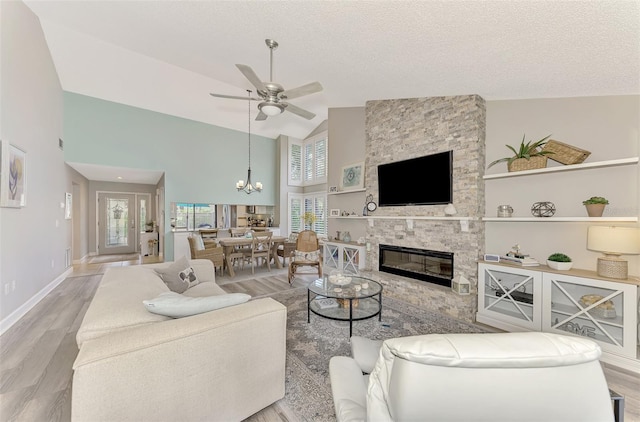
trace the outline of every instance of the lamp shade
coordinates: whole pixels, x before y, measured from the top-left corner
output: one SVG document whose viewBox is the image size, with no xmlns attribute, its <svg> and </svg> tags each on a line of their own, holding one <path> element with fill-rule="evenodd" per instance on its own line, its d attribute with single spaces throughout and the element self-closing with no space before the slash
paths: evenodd
<svg viewBox="0 0 640 422">
<path fill-rule="evenodd" d="M 633 255 L 640 254 L 640 230 L 635 228 L 608 226 L 592 226 L 588 228 L 587 249 L 613 255 Z"/>
<path fill-rule="evenodd" d="M 283 106 L 279 104 L 263 102 L 259 104 L 259 110 L 261 111 L 268 116 L 272 116 L 280 114 L 284 111 L 284 107 Z"/>
</svg>

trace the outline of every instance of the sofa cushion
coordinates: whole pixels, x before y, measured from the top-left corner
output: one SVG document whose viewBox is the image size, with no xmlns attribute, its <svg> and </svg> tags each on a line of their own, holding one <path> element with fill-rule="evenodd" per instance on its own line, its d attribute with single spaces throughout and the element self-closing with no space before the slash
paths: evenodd
<svg viewBox="0 0 640 422">
<path fill-rule="evenodd" d="M 153 299 L 143 301 L 144 306 L 149 312 L 174 318 L 179 318 L 198 314 L 246 302 L 252 297 L 243 293 L 235 293 L 203 297 L 189 297 L 173 292 L 166 292 Z"/>
<path fill-rule="evenodd" d="M 167 317 L 149 313 L 141 304 L 142 300 L 155 297 L 168 290 L 166 285 L 154 270 L 143 266 L 131 266 L 129 267 L 112 267 L 107 269 L 89 306 L 76 336 L 78 347 L 86 340 L 100 337 L 111 332 L 127 329 L 133 327 L 167 320 Z"/>
<path fill-rule="evenodd" d="M 156 269 L 156 271 L 160 276 L 170 290 L 177 293 L 182 293 L 191 287 L 192 287 L 200 283 L 194 271 L 190 266 L 187 258 L 183 256 L 167 267 Z"/>
</svg>

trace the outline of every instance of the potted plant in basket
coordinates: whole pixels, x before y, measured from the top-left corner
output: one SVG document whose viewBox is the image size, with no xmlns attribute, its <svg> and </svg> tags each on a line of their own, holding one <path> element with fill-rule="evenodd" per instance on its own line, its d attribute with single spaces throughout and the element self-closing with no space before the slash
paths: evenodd
<svg viewBox="0 0 640 422">
<path fill-rule="evenodd" d="M 549 135 L 535 142 L 531 141 L 525 142 L 525 134 L 518 149 L 517 149 L 509 145 L 504 145 L 508 148 L 515 154 L 510 157 L 506 157 L 496 160 L 489 164 L 488 169 L 499 162 L 507 162 L 508 172 L 542 168 L 546 167 L 547 161 L 547 157 L 546 156 L 554 153 L 551 151 L 546 151 L 542 149 L 551 135 Z"/>
<path fill-rule="evenodd" d="M 573 264 L 571 258 L 565 254 L 561 253 L 552 253 L 547 259 L 547 265 L 551 268 L 558 270 L 569 270 Z"/>
<path fill-rule="evenodd" d="M 585 205 L 587 212 L 589 217 L 601 217 L 603 213 L 605 206 L 610 203 L 606 198 L 602 197 L 595 196 L 583 201 L 583 205 Z"/>
</svg>

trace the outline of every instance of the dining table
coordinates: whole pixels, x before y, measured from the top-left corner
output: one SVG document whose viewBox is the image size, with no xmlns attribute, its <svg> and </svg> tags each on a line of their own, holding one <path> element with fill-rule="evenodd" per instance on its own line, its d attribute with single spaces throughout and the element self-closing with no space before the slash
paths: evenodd
<svg viewBox="0 0 640 422">
<path fill-rule="evenodd" d="M 233 263 L 230 258 L 231 254 L 236 247 L 244 247 L 252 245 L 252 238 L 248 237 L 230 237 L 226 238 L 219 238 L 218 243 L 222 246 L 225 257 L 225 265 L 231 277 L 235 277 L 235 272 L 233 267 Z M 279 245 L 283 245 L 287 239 L 287 237 L 281 236 L 272 236 L 271 241 L 271 256 L 279 269 L 283 268 L 281 261 L 277 257 L 277 250 Z"/>
</svg>

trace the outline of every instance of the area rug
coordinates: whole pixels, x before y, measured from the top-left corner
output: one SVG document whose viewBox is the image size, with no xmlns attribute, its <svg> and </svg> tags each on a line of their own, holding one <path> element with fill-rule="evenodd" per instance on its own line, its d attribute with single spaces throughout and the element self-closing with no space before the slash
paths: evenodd
<svg viewBox="0 0 640 422">
<path fill-rule="evenodd" d="M 285 397 L 277 403 L 286 410 L 294 414 L 299 421 L 323 421 L 332 422 L 336 420 L 332 399 L 329 376 L 329 361 L 332 356 L 350 356 L 350 351 L 348 322 L 325 319 L 312 313 L 310 323 L 307 323 L 307 295 L 305 287 L 276 293 L 269 296 L 287 306 L 287 347 Z M 489 331 L 482 328 L 435 312 L 431 312 L 392 298 L 383 298 L 382 322 L 377 317 L 353 323 L 353 334 L 373 339 L 384 339 L 396 337 L 434 333 L 481 333 Z"/>
</svg>

